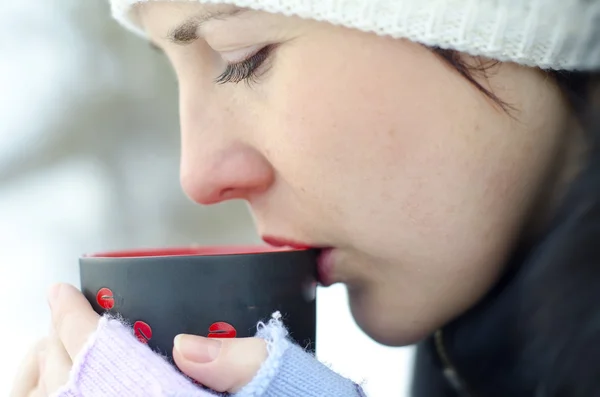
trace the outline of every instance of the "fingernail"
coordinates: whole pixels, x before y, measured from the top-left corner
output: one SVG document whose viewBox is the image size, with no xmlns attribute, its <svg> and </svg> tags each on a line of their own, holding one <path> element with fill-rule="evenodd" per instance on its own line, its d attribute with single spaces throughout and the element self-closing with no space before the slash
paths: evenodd
<svg viewBox="0 0 600 397">
<path fill-rule="evenodd" d="M 48 300 L 51 307 L 53 306 L 57 299 L 59 295 L 61 287 L 61 284 L 55 284 L 49 289 L 48 296 Z"/>
<path fill-rule="evenodd" d="M 220 340 L 212 339 L 191 335 L 178 335 L 174 342 L 175 348 L 186 360 L 200 364 L 212 362 L 218 357 L 222 343 Z"/>
</svg>

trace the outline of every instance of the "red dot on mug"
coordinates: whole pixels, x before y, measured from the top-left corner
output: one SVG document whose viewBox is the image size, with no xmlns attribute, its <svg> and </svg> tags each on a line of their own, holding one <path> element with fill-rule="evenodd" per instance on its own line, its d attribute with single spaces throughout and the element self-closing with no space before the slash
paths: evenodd
<svg viewBox="0 0 600 397">
<path fill-rule="evenodd" d="M 146 344 L 151 340 L 152 336 L 152 330 L 150 326 L 146 323 L 142 321 L 139 321 L 135 322 L 133 327 L 134 331 L 134 334 L 138 340 L 142 343 Z"/>
<path fill-rule="evenodd" d="M 109 310 L 113 308 L 115 304 L 113 292 L 108 288 L 103 288 L 98 291 L 96 298 L 98 304 L 104 309 Z"/>
<path fill-rule="evenodd" d="M 231 325 L 227 323 L 223 322 L 216 322 L 209 327 L 209 331 L 208 338 L 235 338 L 237 334 L 236 329 Z"/>
</svg>

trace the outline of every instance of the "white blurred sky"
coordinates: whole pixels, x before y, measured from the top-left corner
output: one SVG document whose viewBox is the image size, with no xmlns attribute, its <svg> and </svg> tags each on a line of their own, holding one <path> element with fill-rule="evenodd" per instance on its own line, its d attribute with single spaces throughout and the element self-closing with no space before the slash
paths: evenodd
<svg viewBox="0 0 600 397">
<path fill-rule="evenodd" d="M 238 203 L 230 203 L 212 208 L 195 207 L 183 196 L 178 184 L 178 138 L 176 88 L 169 68 L 163 59 L 140 40 L 125 32 L 109 18 L 107 5 L 104 0 L 28 0 L 24 1 L 0 1 L 0 289 L 6 298 L 0 308 L 0 338 L 3 342 L 3 353 L 0 357 L 0 395 L 8 395 L 16 367 L 30 345 L 47 332 L 49 319 L 45 298 L 46 287 L 59 280 L 78 284 L 77 256 L 83 252 L 141 246 L 257 242 L 250 219 L 244 206 Z M 408 383 L 412 350 L 385 348 L 369 340 L 353 323 L 342 286 L 319 291 L 319 357 L 339 372 L 357 381 L 364 381 L 369 396 L 405 396 Z"/>
</svg>

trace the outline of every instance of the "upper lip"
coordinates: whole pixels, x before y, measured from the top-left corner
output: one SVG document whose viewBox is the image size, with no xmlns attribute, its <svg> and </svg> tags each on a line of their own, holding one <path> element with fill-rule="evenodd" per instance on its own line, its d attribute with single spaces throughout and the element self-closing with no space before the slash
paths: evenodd
<svg viewBox="0 0 600 397">
<path fill-rule="evenodd" d="M 295 249 L 299 249 L 320 248 L 316 246 L 308 243 L 307 243 L 285 238 L 273 236 L 269 236 L 265 235 L 262 238 L 265 243 L 275 247 L 289 247 Z"/>
</svg>

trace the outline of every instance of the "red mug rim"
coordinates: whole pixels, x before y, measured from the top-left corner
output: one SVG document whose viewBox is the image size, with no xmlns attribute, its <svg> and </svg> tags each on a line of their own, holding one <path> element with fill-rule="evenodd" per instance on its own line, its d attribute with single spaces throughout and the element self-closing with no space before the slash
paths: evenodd
<svg viewBox="0 0 600 397">
<path fill-rule="evenodd" d="M 262 254 L 284 252 L 306 251 L 306 249 L 287 248 L 289 247 L 282 248 L 263 245 L 248 245 L 244 246 L 228 245 L 222 246 L 185 247 L 163 248 L 153 248 L 113 251 L 87 254 L 82 257 L 87 258 L 139 258 L 162 257 L 199 256 L 218 256 L 235 255 Z"/>
</svg>

